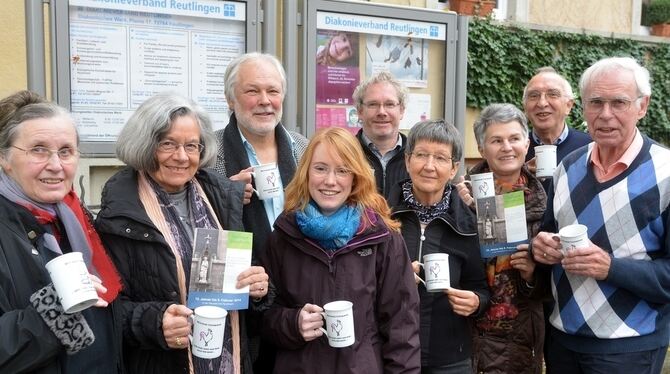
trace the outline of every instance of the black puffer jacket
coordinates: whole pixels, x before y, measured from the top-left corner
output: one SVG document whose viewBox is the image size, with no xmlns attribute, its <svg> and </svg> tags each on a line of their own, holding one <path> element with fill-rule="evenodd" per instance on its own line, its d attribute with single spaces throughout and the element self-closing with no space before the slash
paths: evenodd
<svg viewBox="0 0 670 374">
<path fill-rule="evenodd" d="M 391 191 L 389 203 L 393 208 L 392 217 L 402 222 L 401 231 L 406 243 L 410 260 L 422 262 L 422 255 L 434 253 L 447 253 L 449 257 L 450 278 L 451 286 L 457 289 L 473 291 L 479 296 L 480 307 L 472 316 L 476 316 L 488 307 L 489 292 L 480 254 L 475 214 L 463 202 L 453 186 L 449 207 L 446 213 L 430 222 L 422 233 L 419 219 L 415 212 L 403 202 L 402 187 L 403 182 L 399 182 Z M 446 294 L 429 292 L 420 283 L 418 287 L 421 304 L 421 328 L 420 332 L 422 357 L 422 366 L 442 366 L 468 359 L 472 355 L 471 342 L 472 338 L 467 317 L 460 316 L 454 313 Z"/>
<path fill-rule="evenodd" d="M 107 335 L 98 334 L 95 344 L 72 355 L 67 355 L 65 347 L 47 325 L 30 301 L 31 295 L 51 282 L 44 265 L 57 255 L 44 246 L 44 229 L 28 210 L 0 197 L 0 278 L 0 373 L 28 373 L 51 374 L 66 373 L 76 368 L 90 371 L 94 369 L 85 365 L 97 365 L 95 371 L 101 373 L 116 373 L 120 371 L 120 355 L 115 349 L 120 346 L 120 335 L 114 335 L 113 331 L 111 306 L 107 308 L 92 308 L 76 314 L 82 314 L 91 328 L 99 328 L 107 330 Z M 61 242 L 64 250 L 69 246 L 66 242 Z M 72 320 L 58 322 L 72 323 Z"/>
<path fill-rule="evenodd" d="M 168 347 L 162 332 L 162 318 L 165 310 L 170 304 L 180 303 L 179 290 L 175 258 L 165 239 L 151 221 L 139 200 L 137 172 L 131 168 L 125 168 L 109 179 L 102 193 L 102 208 L 96 219 L 96 227 L 124 281 L 124 289 L 119 296 L 119 311 L 123 329 L 123 360 L 128 373 L 188 373 L 189 363 L 186 350 L 173 350 Z M 196 175 L 222 226 L 230 230 L 242 230 L 242 204 L 244 184 L 240 182 L 233 182 L 213 171 L 198 170 Z M 241 333 L 241 353 L 243 370 L 249 368 L 243 327 Z M 244 326 L 243 313 L 241 314 L 240 326 Z"/>
</svg>

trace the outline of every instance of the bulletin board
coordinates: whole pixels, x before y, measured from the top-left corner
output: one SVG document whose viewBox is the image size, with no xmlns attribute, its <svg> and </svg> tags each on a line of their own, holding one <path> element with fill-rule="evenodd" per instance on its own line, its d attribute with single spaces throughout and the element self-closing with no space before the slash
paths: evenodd
<svg viewBox="0 0 670 374">
<path fill-rule="evenodd" d="M 114 153 L 116 139 L 122 127 L 137 107 L 146 99 L 160 92 L 174 92 L 195 100 L 207 110 L 216 128 L 223 128 L 228 121 L 228 109 L 224 94 L 223 75 L 230 61 L 241 54 L 257 48 L 257 1 L 171 0 L 70 0 L 56 2 L 55 18 L 56 32 L 55 44 L 56 58 L 56 99 L 58 103 L 70 109 L 77 123 L 82 152 L 88 156 L 108 156 Z"/>
<path fill-rule="evenodd" d="M 308 20 L 305 55 L 308 79 L 306 84 L 307 100 L 305 111 L 308 136 L 320 128 L 334 126 L 346 128 L 355 134 L 360 128 L 352 95 L 355 88 L 362 80 L 381 70 L 386 70 L 409 88 L 409 98 L 400 126 L 401 130 L 409 130 L 416 122 L 432 118 L 444 118 L 453 122 L 455 106 L 456 29 L 457 16 L 453 13 L 376 4 L 367 4 L 338 1 L 322 0 L 311 2 L 307 10 Z"/>
</svg>

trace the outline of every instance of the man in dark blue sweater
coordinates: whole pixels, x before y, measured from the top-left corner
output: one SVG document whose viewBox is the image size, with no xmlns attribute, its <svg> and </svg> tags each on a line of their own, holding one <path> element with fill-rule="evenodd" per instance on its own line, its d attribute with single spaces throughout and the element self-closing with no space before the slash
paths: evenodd
<svg viewBox="0 0 670 374">
<path fill-rule="evenodd" d="M 580 90 L 589 131 L 594 142 L 573 152 L 564 158 L 554 174 L 554 185 L 549 194 L 542 230 L 532 241 L 532 253 L 535 261 L 545 265 L 538 268 L 550 272 L 554 304 L 549 320 L 548 333 L 551 337 L 546 357 L 547 373 L 618 373 L 660 374 L 670 338 L 670 177 L 670 151 L 642 134 L 637 127 L 637 122 L 646 115 L 651 95 L 649 72 L 630 56 L 601 59 L 585 71 L 580 82 Z M 581 224 L 587 226 L 588 246 L 561 250 L 561 244 L 555 233 L 570 224 Z"/>
<path fill-rule="evenodd" d="M 544 67 L 537 70 L 535 75 L 530 79 L 524 90 L 523 99 L 524 110 L 529 120 L 532 124 L 532 130 L 529 149 L 526 158 L 527 162 L 535 157 L 534 147 L 540 145 L 557 145 L 557 164 L 571 152 L 591 142 L 591 137 L 587 134 L 568 127 L 566 120 L 574 104 L 574 97 L 572 89 L 568 81 L 551 67 Z M 546 191 L 552 178 L 546 178 L 542 183 Z"/>
</svg>

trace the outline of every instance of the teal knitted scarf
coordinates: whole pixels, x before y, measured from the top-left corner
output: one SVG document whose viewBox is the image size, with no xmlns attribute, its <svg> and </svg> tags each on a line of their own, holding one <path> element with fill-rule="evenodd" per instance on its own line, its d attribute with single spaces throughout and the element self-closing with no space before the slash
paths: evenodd
<svg viewBox="0 0 670 374">
<path fill-rule="evenodd" d="M 305 210 L 296 212 L 296 223 L 303 234 L 309 238 L 316 240 L 323 248 L 330 251 L 334 251 L 346 245 L 352 238 L 360 225 L 361 217 L 361 211 L 355 206 L 344 205 L 331 215 L 323 215 L 314 201 L 310 201 Z"/>
</svg>

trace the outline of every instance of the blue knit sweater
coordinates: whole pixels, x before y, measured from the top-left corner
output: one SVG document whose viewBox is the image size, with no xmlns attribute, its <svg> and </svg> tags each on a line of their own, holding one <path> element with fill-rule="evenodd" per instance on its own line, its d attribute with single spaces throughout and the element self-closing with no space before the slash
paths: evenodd
<svg viewBox="0 0 670 374">
<path fill-rule="evenodd" d="M 564 158 L 554 177 L 555 190 L 550 193 L 547 212 L 554 212 L 545 215 L 544 231 L 555 232 L 567 225 L 577 223 L 587 225 L 589 239 L 609 253 L 612 258 L 608 279 L 602 281 L 566 273 L 561 265 L 554 265 L 551 270 L 553 296 L 555 304 L 550 319 L 553 335 L 570 350 L 588 353 L 614 353 L 650 350 L 667 345 L 669 340 L 670 302 L 670 219 L 669 215 L 670 191 L 670 151 L 644 136 L 644 145 L 628 169 L 613 179 L 600 184 L 596 179 L 589 159 L 593 144 L 583 147 Z"/>
</svg>

